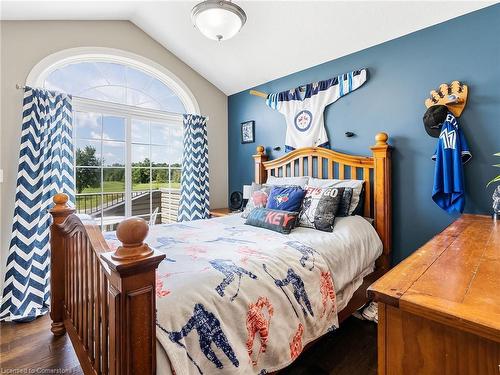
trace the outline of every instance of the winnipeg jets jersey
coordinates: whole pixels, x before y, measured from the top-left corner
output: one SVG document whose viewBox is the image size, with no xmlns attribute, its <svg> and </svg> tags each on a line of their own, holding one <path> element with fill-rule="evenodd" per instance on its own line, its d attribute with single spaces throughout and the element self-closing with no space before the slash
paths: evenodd
<svg viewBox="0 0 500 375">
<path fill-rule="evenodd" d="M 359 87 L 366 81 L 366 69 L 361 69 L 329 79 L 309 84 L 286 91 L 269 95 L 265 103 L 271 108 L 277 110 L 285 116 L 287 127 L 286 137 L 285 141 L 286 151 L 292 150 L 296 148 L 307 147 L 328 147 L 329 143 L 326 131 L 324 125 L 324 108 L 338 99 Z M 302 94 L 300 90 L 302 88 L 306 89 Z"/>
<path fill-rule="evenodd" d="M 465 194 L 463 176 L 463 164 L 470 160 L 471 156 L 467 143 L 455 117 L 449 112 L 443 124 L 434 155 L 431 158 L 436 161 L 435 167 L 433 193 L 432 191 L 432 198 L 438 206 L 450 213 L 454 211 L 462 213 L 465 205 Z"/>
</svg>

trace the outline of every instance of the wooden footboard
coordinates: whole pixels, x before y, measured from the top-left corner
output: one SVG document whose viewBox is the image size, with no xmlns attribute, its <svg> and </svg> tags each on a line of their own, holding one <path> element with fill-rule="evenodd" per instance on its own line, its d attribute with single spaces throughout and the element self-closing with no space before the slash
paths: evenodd
<svg viewBox="0 0 500 375">
<path fill-rule="evenodd" d="M 57 336 L 68 332 L 83 370 L 85 374 L 156 374 L 155 293 L 155 271 L 165 255 L 151 249 L 143 242 L 148 232 L 148 225 L 144 220 L 135 218 L 125 220 L 117 227 L 117 236 L 123 245 L 114 251 L 110 250 L 102 235 L 100 228 L 92 223 L 83 223 L 75 214 L 75 209 L 67 205 L 68 197 L 64 194 L 57 194 L 54 198 L 55 205 L 51 211 L 53 222 L 51 230 L 51 306 L 52 332 Z"/>
</svg>

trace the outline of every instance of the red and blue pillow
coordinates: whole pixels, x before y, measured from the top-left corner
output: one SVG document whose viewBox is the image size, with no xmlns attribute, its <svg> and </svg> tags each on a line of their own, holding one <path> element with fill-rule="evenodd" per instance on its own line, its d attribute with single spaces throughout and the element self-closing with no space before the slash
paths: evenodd
<svg viewBox="0 0 500 375">
<path fill-rule="evenodd" d="M 307 192 L 300 187 L 296 186 L 274 186 L 269 195 L 267 203 L 266 208 L 271 209 L 275 209 L 284 211 L 299 212 L 301 208 L 302 202 L 306 193 Z"/>
</svg>

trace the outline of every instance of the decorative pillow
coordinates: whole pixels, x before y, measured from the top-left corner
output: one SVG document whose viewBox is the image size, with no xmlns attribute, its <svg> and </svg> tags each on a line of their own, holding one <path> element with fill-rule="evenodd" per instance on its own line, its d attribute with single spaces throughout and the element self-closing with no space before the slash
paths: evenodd
<svg viewBox="0 0 500 375">
<path fill-rule="evenodd" d="M 299 218 L 299 225 L 305 227 L 314 228 L 322 231 L 329 232 L 333 231 L 335 218 L 344 192 L 344 188 L 330 187 L 320 188 L 318 187 L 306 186 L 306 192 Z"/>
<path fill-rule="evenodd" d="M 301 187 L 295 186 L 274 186 L 269 196 L 267 203 L 266 208 L 275 209 L 286 211 L 292 211 L 296 212 L 300 211 L 301 205 L 304 198 L 305 192 Z"/>
<path fill-rule="evenodd" d="M 247 218 L 250 212 L 256 208 L 266 207 L 268 200 L 269 194 L 272 187 L 269 186 L 252 183 L 252 193 L 250 198 L 248 201 L 244 211 L 240 217 Z"/>
<path fill-rule="evenodd" d="M 348 187 L 345 187 L 342 195 L 336 217 L 342 217 L 349 216 L 349 211 L 353 193 L 353 189 Z"/>
<path fill-rule="evenodd" d="M 246 224 L 267 229 L 288 235 L 296 225 L 298 217 L 298 212 L 293 212 L 269 209 L 267 208 L 257 208 L 251 211 L 245 223 Z"/>
<path fill-rule="evenodd" d="M 357 205 L 353 211 L 352 211 L 351 215 L 356 215 L 363 216 L 364 212 L 364 208 L 365 192 L 365 186 L 363 185 L 359 196 L 359 200 Z"/>
<path fill-rule="evenodd" d="M 266 182 L 266 185 L 277 186 L 299 186 L 303 189 L 308 183 L 309 178 L 308 176 L 298 177 L 277 177 L 269 175 Z"/>
<path fill-rule="evenodd" d="M 353 192 L 349 211 L 349 215 L 353 215 L 362 214 L 364 198 L 364 180 L 344 179 L 346 180 L 332 179 L 320 179 L 311 177 L 309 180 L 308 186 L 321 187 L 333 186 L 338 187 L 349 187 L 353 189 Z"/>
</svg>

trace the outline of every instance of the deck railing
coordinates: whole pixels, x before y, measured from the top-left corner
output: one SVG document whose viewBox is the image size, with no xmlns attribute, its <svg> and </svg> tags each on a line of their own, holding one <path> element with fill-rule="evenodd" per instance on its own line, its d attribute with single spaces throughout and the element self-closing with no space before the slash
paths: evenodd
<svg viewBox="0 0 500 375">
<path fill-rule="evenodd" d="M 83 213 L 91 215 L 104 209 L 123 203 L 126 199 L 125 192 L 111 192 L 109 193 L 85 193 L 77 195 L 77 208 L 79 213 Z M 148 191 L 133 191 L 132 194 L 132 199 L 138 196 L 143 195 L 150 192 Z"/>
<path fill-rule="evenodd" d="M 164 188 L 151 191 L 152 207 L 150 211 L 149 196 L 150 190 L 132 192 L 132 199 L 131 206 L 132 215 L 143 217 L 148 220 L 147 216 L 157 208 L 159 209 L 156 224 L 165 223 L 176 222 L 180 198 L 180 189 L 172 188 Z M 124 206 L 126 198 L 125 192 L 112 192 L 108 193 L 86 193 L 77 195 L 77 212 L 81 214 L 86 214 L 99 219 L 103 210 L 103 217 L 112 216 L 124 216 L 125 212 Z"/>
</svg>

